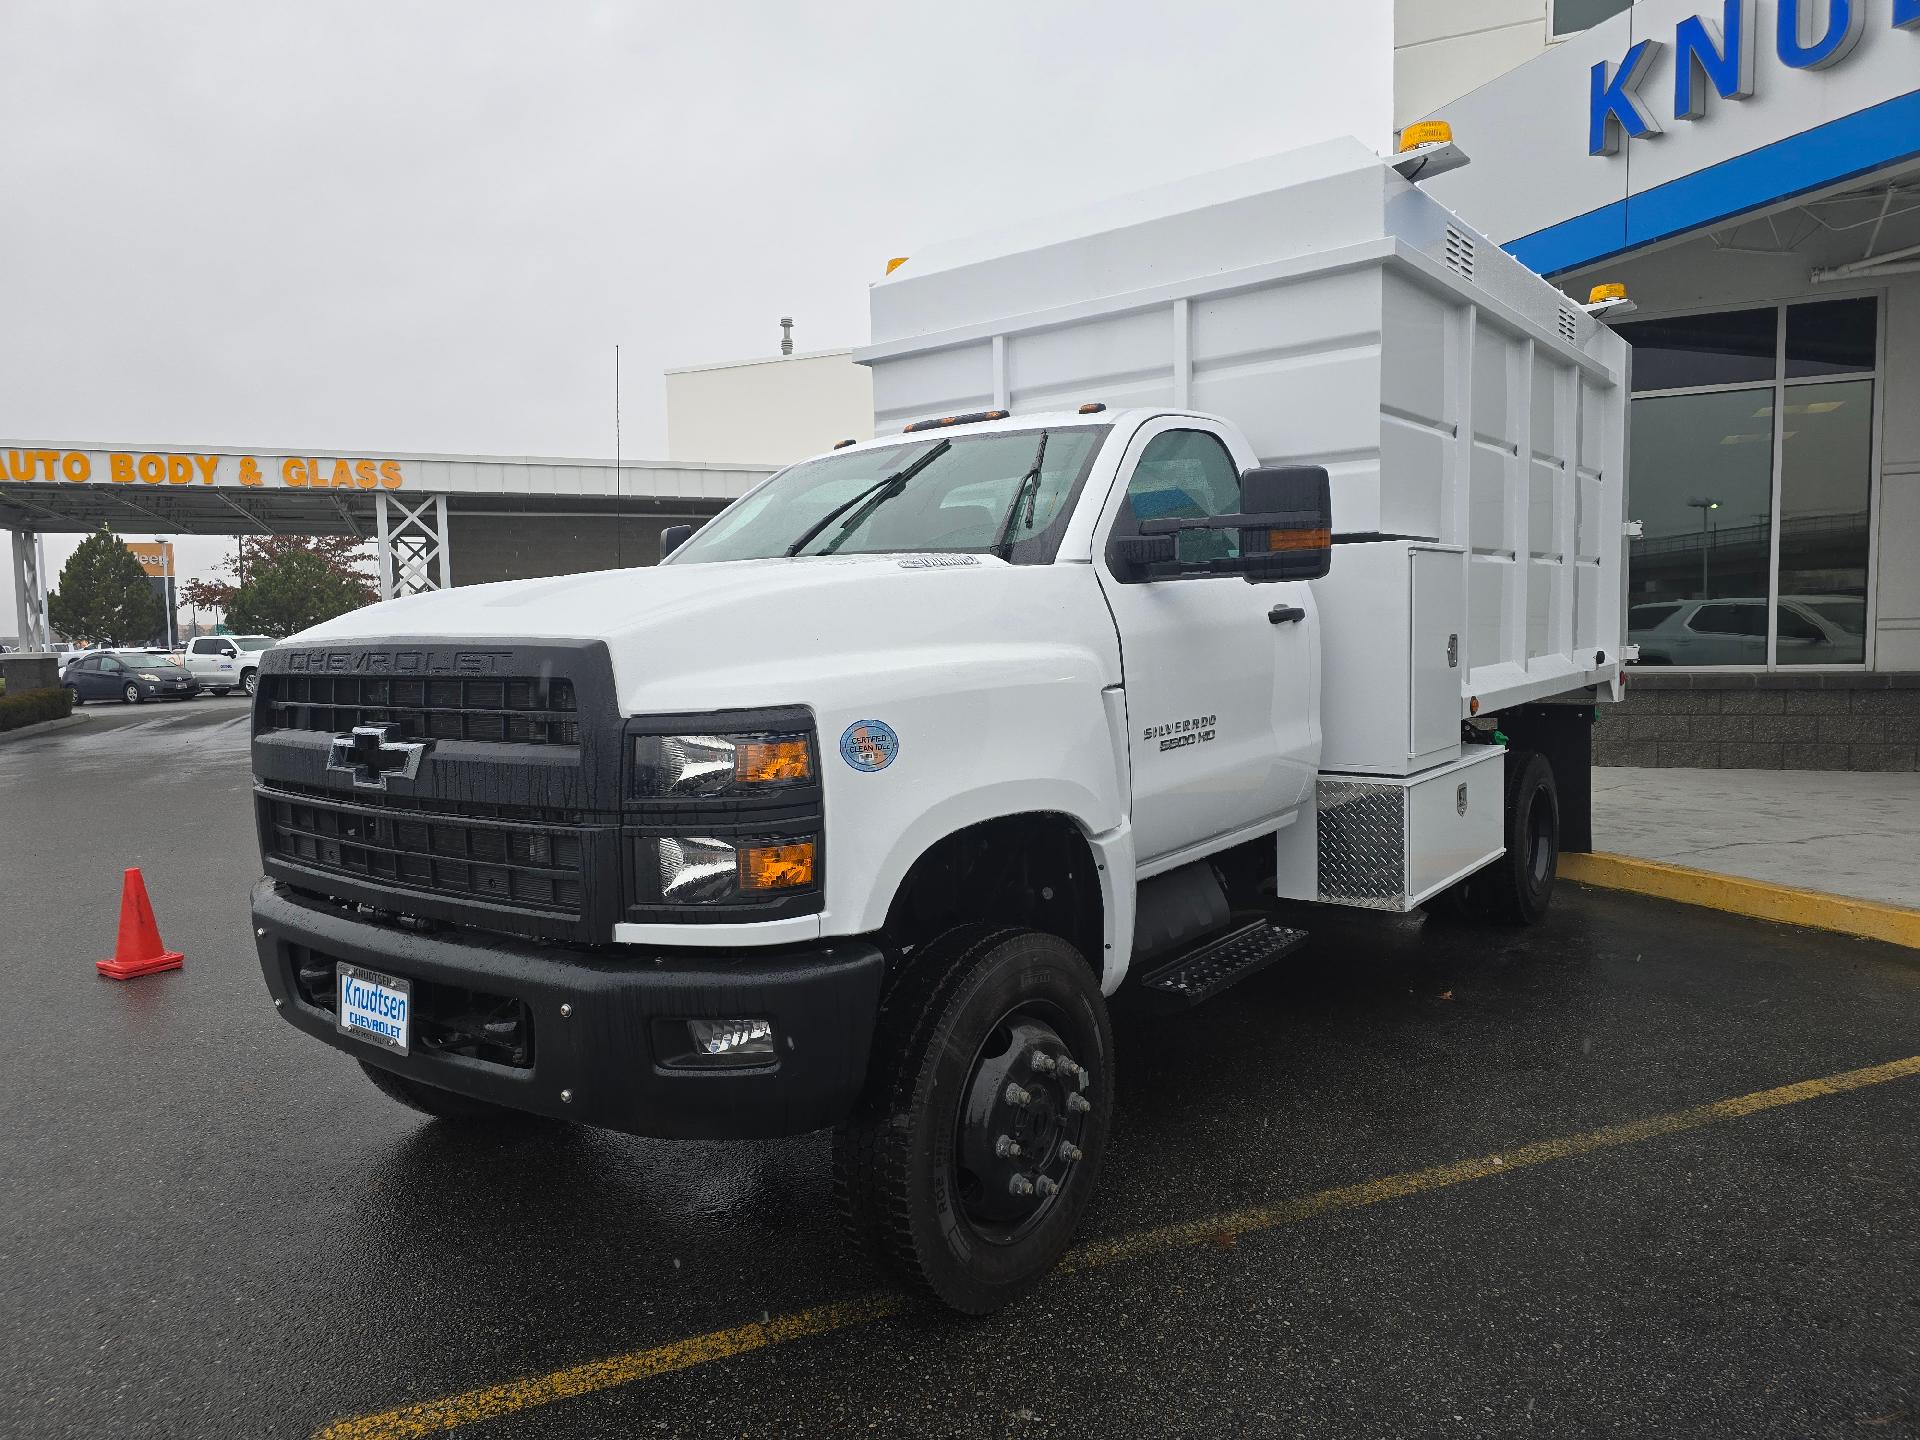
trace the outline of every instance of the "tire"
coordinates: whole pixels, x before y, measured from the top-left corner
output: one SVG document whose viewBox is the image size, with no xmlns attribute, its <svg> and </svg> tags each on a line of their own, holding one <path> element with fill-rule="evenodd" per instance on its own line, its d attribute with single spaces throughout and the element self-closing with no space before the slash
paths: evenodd
<svg viewBox="0 0 1920 1440">
<path fill-rule="evenodd" d="M 1472 902 L 1489 920 L 1510 925 L 1532 925 L 1544 918 L 1550 902 L 1559 851 L 1559 810 L 1557 792 L 1551 768 L 1543 756 L 1530 751 L 1510 751 L 1506 760 L 1505 827 L 1506 854 L 1473 877 Z"/>
<path fill-rule="evenodd" d="M 375 1087 L 388 1097 L 419 1113 L 459 1125 L 488 1126 L 504 1129 L 533 1129 L 565 1126 L 567 1122 L 518 1110 L 462 1095 L 397 1074 L 365 1061 L 358 1061 L 359 1066 Z"/>
<path fill-rule="evenodd" d="M 916 1292 L 964 1314 L 983 1315 L 998 1310 L 1035 1285 L 1064 1255 L 1089 1200 L 1108 1135 L 1113 1095 L 1113 1036 L 1097 979 L 1085 960 L 1063 939 L 1034 931 L 978 926 L 951 931 L 910 958 L 882 999 L 866 1091 L 853 1116 L 834 1132 L 834 1194 L 846 1231 Z"/>
<path fill-rule="evenodd" d="M 250 669 L 243 672 L 241 687 L 249 697 L 255 696 L 257 688 L 257 670 Z"/>
<path fill-rule="evenodd" d="M 126 704 L 140 704 L 142 699 L 138 686 L 133 682 L 127 682 L 122 689 L 122 702 Z"/>
<path fill-rule="evenodd" d="M 84 703 L 78 691 L 77 687 L 70 685 L 64 686 L 71 698 L 71 707 L 78 708 Z"/>
<path fill-rule="evenodd" d="M 209 687 L 213 695 L 224 698 L 231 693 L 231 687 Z"/>
</svg>

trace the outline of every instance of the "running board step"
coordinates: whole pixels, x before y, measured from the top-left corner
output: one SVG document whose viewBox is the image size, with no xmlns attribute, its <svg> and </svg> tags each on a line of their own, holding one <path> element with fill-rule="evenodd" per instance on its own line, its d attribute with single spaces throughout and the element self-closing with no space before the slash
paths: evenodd
<svg viewBox="0 0 1920 1440">
<path fill-rule="evenodd" d="M 1308 932 L 1256 920 L 1246 925 L 1185 954 L 1143 978 L 1142 985 L 1151 990 L 1159 991 L 1195 1006 L 1301 948 L 1308 938 Z"/>
</svg>

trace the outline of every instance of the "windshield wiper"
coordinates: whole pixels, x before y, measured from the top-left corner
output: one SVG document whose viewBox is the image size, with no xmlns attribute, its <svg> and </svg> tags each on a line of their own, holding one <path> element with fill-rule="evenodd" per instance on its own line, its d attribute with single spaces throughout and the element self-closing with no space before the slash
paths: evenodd
<svg viewBox="0 0 1920 1440">
<path fill-rule="evenodd" d="M 827 554 L 884 502 L 896 495 L 920 472 L 951 447 L 952 441 L 946 438 L 908 466 L 887 476 L 831 510 L 789 546 L 785 553 L 789 557 L 795 557 L 832 522 L 857 506 L 862 507 L 843 523 L 840 534 L 820 553 Z"/>
<path fill-rule="evenodd" d="M 1016 516 L 1024 498 L 1027 507 L 1025 523 L 1031 530 L 1047 445 L 1048 433 L 1043 429 L 1031 467 L 1022 479 L 1004 519 L 994 549 L 1000 559 L 1011 561 L 1013 543 L 1011 534 Z"/>
</svg>

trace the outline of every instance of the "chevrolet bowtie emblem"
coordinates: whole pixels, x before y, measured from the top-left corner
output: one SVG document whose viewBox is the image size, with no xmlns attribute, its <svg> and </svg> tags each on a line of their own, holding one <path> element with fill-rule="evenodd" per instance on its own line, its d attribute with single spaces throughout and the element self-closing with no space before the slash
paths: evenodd
<svg viewBox="0 0 1920 1440">
<path fill-rule="evenodd" d="M 350 774 L 354 786 L 385 790 L 392 774 L 411 781 L 432 741 L 407 742 L 395 739 L 399 727 L 388 724 L 357 726 L 350 732 L 335 736 L 332 741 L 327 766 L 328 771 Z"/>
</svg>

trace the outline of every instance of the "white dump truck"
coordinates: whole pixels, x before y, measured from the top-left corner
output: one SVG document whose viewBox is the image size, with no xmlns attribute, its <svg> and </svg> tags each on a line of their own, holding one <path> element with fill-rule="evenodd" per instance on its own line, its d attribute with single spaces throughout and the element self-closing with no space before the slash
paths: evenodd
<svg viewBox="0 0 1920 1440">
<path fill-rule="evenodd" d="M 326 623 L 264 653 L 254 715 L 255 800 L 265 874 L 251 901 L 266 986 L 290 1023 L 356 1058 L 383 1092 L 428 1114 L 489 1123 L 530 1115 L 661 1137 L 771 1136 L 834 1127 L 835 1193 L 849 1231 L 916 1288 L 963 1312 L 989 1312 L 1035 1282 L 1067 1248 L 1109 1144 L 1114 1054 L 1107 1004 L 1122 989 L 1167 1006 L 1203 1002 L 1300 945 L 1305 901 L 1399 912 L 1434 904 L 1493 922 L 1533 922 L 1547 907 L 1563 831 L 1581 828 L 1592 705 L 1620 696 L 1626 344 L 1411 184 L 1416 164 L 1341 141 L 914 256 L 871 292 L 877 438 L 788 466 L 711 520 L 657 567 L 464 588 L 387 602 Z"/>
</svg>

